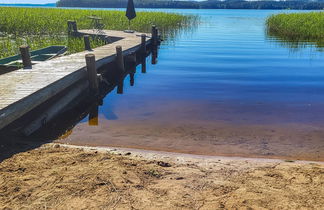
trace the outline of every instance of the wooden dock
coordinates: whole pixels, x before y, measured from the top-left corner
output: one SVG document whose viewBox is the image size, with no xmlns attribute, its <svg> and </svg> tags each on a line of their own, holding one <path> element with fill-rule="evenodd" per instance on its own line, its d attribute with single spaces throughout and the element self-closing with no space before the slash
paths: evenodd
<svg viewBox="0 0 324 210">
<path fill-rule="evenodd" d="M 116 57 L 116 46 L 122 46 L 122 56 L 132 54 L 141 48 L 141 33 L 127 33 L 120 31 L 104 30 L 99 34 L 118 40 L 114 42 L 95 49 L 57 58 L 34 65 L 30 68 L 21 69 L 0 75 L 0 130 L 11 123 L 64 90 L 81 80 L 87 78 L 87 70 L 85 56 L 90 53 L 95 55 L 96 69 L 104 65 L 115 61 Z M 97 32 L 90 30 L 82 30 L 77 32 L 79 36 L 88 35 L 97 35 Z M 152 42 L 151 34 L 146 34 L 145 46 Z"/>
</svg>

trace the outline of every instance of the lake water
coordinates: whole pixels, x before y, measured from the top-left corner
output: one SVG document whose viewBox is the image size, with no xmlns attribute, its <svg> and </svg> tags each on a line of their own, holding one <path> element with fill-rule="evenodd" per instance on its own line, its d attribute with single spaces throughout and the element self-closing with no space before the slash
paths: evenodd
<svg viewBox="0 0 324 210">
<path fill-rule="evenodd" d="M 103 105 L 99 107 L 99 125 L 90 126 L 86 117 L 58 141 L 73 144 L 137 148 L 208 155 L 219 155 L 259 157 L 273 157 L 297 159 L 324 160 L 324 134 L 323 130 L 324 120 L 324 53 L 310 43 L 301 48 L 291 48 L 284 42 L 268 37 L 265 32 L 265 21 L 268 16 L 283 11 L 259 10 L 162 10 L 187 14 L 195 14 L 200 16 L 200 24 L 196 27 L 178 34 L 173 40 L 164 42 L 160 47 L 157 65 L 147 64 L 147 74 L 141 74 L 139 65 L 135 77 L 135 87 L 130 87 L 126 81 L 124 95 L 117 95 L 115 91 L 106 96 Z"/>
</svg>

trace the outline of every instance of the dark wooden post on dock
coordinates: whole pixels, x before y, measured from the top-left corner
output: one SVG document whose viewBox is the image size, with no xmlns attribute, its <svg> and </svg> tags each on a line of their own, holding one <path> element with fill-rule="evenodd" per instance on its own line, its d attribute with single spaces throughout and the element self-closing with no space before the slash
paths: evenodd
<svg viewBox="0 0 324 210">
<path fill-rule="evenodd" d="M 152 25 L 151 32 L 152 43 L 154 44 L 155 35 L 156 27 L 155 25 Z"/>
<path fill-rule="evenodd" d="M 118 70 L 121 74 L 125 72 L 124 61 L 123 55 L 122 48 L 121 46 L 116 46 L 116 62 Z"/>
<path fill-rule="evenodd" d="M 158 36 L 157 32 L 158 32 L 156 27 L 157 26 L 153 25 L 151 31 L 152 39 L 152 43 L 154 47 L 157 46 L 158 40 Z"/>
<path fill-rule="evenodd" d="M 144 56 L 145 58 L 146 54 L 146 34 L 142 34 L 141 37 L 141 50 L 142 56 Z"/>
<path fill-rule="evenodd" d="M 123 94 L 123 84 L 125 68 L 124 64 L 124 60 L 123 56 L 122 47 L 120 46 L 116 46 L 116 62 L 119 75 L 119 79 L 117 89 L 117 93 L 119 94 Z"/>
<path fill-rule="evenodd" d="M 73 21 L 69 20 L 68 23 L 68 35 L 72 35 L 78 31 L 77 26 L 77 25 L 76 21 Z"/>
<path fill-rule="evenodd" d="M 155 46 L 158 46 L 160 40 L 159 35 L 158 29 L 156 26 L 155 31 L 155 38 L 156 36 L 155 41 Z"/>
<path fill-rule="evenodd" d="M 141 37 L 141 68 L 142 66 L 141 71 L 142 73 L 146 73 L 146 34 L 142 34 Z"/>
<path fill-rule="evenodd" d="M 85 35 L 84 38 L 84 40 L 85 50 L 89 51 L 93 50 L 91 48 L 90 40 L 90 36 L 89 35 Z"/>
<path fill-rule="evenodd" d="M 23 45 L 21 46 L 20 47 L 20 52 L 22 60 L 23 66 L 25 68 L 31 67 L 32 65 L 31 58 L 29 50 L 29 46 Z"/>
<path fill-rule="evenodd" d="M 89 85 L 90 89 L 91 92 L 97 95 L 99 92 L 98 75 L 97 77 L 96 64 L 95 55 L 93 54 L 88 54 L 85 56 L 87 69 Z"/>
</svg>

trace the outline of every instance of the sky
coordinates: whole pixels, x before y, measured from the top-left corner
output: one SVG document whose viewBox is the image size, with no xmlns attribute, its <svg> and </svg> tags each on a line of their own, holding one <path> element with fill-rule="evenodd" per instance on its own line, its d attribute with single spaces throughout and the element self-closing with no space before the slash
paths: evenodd
<svg viewBox="0 0 324 210">
<path fill-rule="evenodd" d="M 0 5 L 1 3 L 8 4 L 14 4 L 19 3 L 26 4 L 30 3 L 31 4 L 41 4 L 50 3 L 54 3 L 57 1 L 55 0 L 0 0 Z"/>
</svg>

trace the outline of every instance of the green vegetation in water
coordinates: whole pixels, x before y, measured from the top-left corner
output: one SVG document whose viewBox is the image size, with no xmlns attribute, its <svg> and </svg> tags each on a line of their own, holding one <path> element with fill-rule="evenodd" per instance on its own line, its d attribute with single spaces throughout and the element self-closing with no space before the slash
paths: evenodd
<svg viewBox="0 0 324 210">
<path fill-rule="evenodd" d="M 301 13 L 279 14 L 270 16 L 266 21 L 267 31 L 268 36 L 281 40 L 285 42 L 287 46 L 294 48 L 301 47 L 305 46 L 305 43 L 313 43 L 320 48 L 324 47 L 324 12 L 312 12 L 308 13 Z"/>
<path fill-rule="evenodd" d="M 82 39 L 74 38 L 68 38 L 67 33 L 67 20 L 76 20 L 79 29 L 87 29 L 91 28 L 91 20 L 87 17 L 95 15 L 101 17 L 104 25 L 104 29 L 115 30 L 123 30 L 128 28 L 128 20 L 125 16 L 125 12 L 121 11 L 93 10 L 71 9 L 43 8 L 27 8 L 5 7 L 0 7 L 0 58 L 6 57 L 12 55 L 17 54 L 19 46 L 23 44 L 27 44 L 34 50 L 52 45 L 68 45 L 68 53 L 73 53 L 83 51 L 84 47 Z M 131 29 L 142 32 L 150 32 L 153 23 L 158 26 L 162 34 L 175 34 L 179 29 L 188 27 L 197 22 L 197 16 L 184 15 L 172 13 L 156 12 L 137 12 L 137 17 L 131 22 Z M 93 48 L 104 44 L 103 42 L 97 40 L 92 42 Z"/>
</svg>

